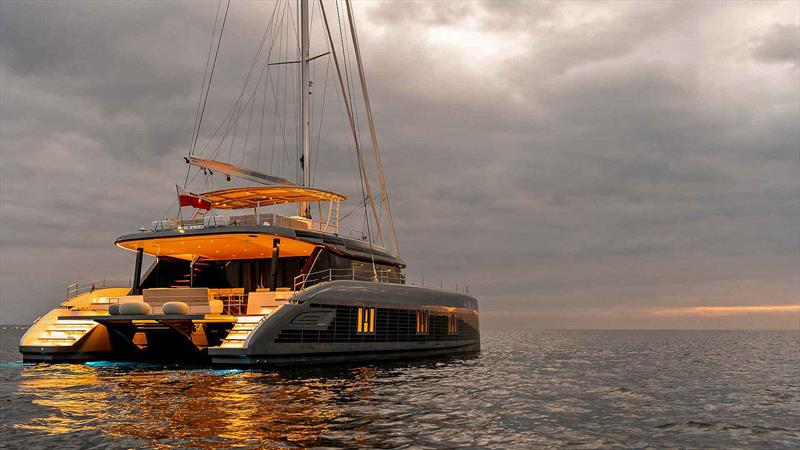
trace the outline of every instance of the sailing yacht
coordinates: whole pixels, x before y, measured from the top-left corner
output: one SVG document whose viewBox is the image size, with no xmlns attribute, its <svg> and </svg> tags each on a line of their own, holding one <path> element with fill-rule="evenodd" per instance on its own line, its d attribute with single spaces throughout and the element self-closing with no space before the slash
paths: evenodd
<svg viewBox="0 0 800 450">
<path fill-rule="evenodd" d="M 324 2 L 301 1 L 293 12 L 294 2 L 278 1 L 268 26 L 291 33 L 288 27 L 279 27 L 277 17 L 295 16 L 299 24 L 296 60 L 264 62 L 264 72 L 276 67 L 296 70 L 297 177 L 293 179 L 232 163 L 216 154 L 199 156 L 196 148 L 217 56 L 210 49 L 204 79 L 192 143 L 188 154 L 186 183 L 176 186 L 176 208 L 174 217 L 161 217 L 145 227 L 116 239 L 115 245 L 136 255 L 131 281 L 120 286 L 105 280 L 69 285 L 66 300 L 38 320 L 25 332 L 19 347 L 25 362 L 150 359 L 191 360 L 228 365 L 288 365 L 407 358 L 474 352 L 480 349 L 478 301 L 467 292 L 449 291 L 407 283 L 398 249 L 350 0 L 344 0 L 345 28 L 336 5 L 340 36 L 349 38 L 348 47 L 337 47 Z M 364 228 L 355 236 L 345 231 L 339 209 L 348 196 L 314 185 L 312 173 L 312 96 L 316 95 L 311 64 L 326 58 L 335 78 L 358 165 L 357 210 L 362 211 Z M 367 119 L 378 190 L 374 194 L 367 168 L 369 162 L 359 134 L 356 95 L 360 84 L 361 117 Z M 310 51 L 310 6 L 324 25 L 316 30 L 325 38 L 326 52 L 313 57 Z M 240 112 L 255 109 L 240 96 L 225 128 L 231 129 Z M 211 33 L 218 52 L 230 2 L 217 35 Z M 206 189 L 194 189 L 189 185 L 198 176 Z M 154 258 L 149 268 L 143 271 L 144 256 Z M 260 97 L 257 83 L 251 99 Z M 265 99 L 269 83 L 263 82 Z"/>
</svg>

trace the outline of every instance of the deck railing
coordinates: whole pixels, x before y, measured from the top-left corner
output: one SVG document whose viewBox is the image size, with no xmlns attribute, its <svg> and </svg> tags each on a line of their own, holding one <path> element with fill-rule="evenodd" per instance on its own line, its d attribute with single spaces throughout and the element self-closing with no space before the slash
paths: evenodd
<svg viewBox="0 0 800 450">
<path fill-rule="evenodd" d="M 105 278 L 86 282 L 76 282 L 67 286 L 66 291 L 66 298 L 68 299 L 88 292 L 92 292 L 98 289 L 107 288 L 131 287 L 131 279 L 116 279 Z"/>
<path fill-rule="evenodd" d="M 295 291 L 299 291 L 305 288 L 322 282 L 340 280 L 369 281 L 385 283 L 404 284 L 406 279 L 403 274 L 386 270 L 379 270 L 375 272 L 368 269 L 328 269 L 305 274 L 301 274 L 295 277 L 293 285 Z"/>
<path fill-rule="evenodd" d="M 261 213 L 263 214 L 235 215 L 229 216 L 227 221 L 223 219 L 218 221 L 212 216 L 201 217 L 181 220 L 171 219 L 154 221 L 149 229 L 142 229 L 142 231 L 170 231 L 181 228 L 190 229 L 215 228 L 225 226 L 254 226 L 263 225 L 306 230 L 310 230 L 334 234 L 338 234 L 338 227 L 333 223 L 327 223 L 313 220 L 290 217 L 272 213 Z"/>
</svg>

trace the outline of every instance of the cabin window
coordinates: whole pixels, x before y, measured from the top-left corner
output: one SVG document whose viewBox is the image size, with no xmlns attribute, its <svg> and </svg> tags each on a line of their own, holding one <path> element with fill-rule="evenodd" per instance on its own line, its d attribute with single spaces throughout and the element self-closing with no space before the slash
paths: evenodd
<svg viewBox="0 0 800 450">
<path fill-rule="evenodd" d="M 357 333 L 375 333 L 375 308 L 369 308 L 359 307 L 357 314 Z"/>
<path fill-rule="evenodd" d="M 416 313 L 416 334 L 422 334 L 427 335 L 429 331 L 429 312 L 425 310 L 418 310 Z"/>
<path fill-rule="evenodd" d="M 458 334 L 458 318 L 457 313 L 451 312 L 453 313 L 449 313 L 448 318 L 448 334 Z"/>
</svg>

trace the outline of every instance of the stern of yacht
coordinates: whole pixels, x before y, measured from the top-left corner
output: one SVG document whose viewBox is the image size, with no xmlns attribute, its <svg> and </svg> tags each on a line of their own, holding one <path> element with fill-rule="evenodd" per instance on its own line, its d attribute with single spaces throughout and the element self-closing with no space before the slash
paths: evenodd
<svg viewBox="0 0 800 450">
<path fill-rule="evenodd" d="M 294 293 L 288 289 L 273 291 L 261 289 L 245 294 L 242 289 L 174 288 L 144 289 L 141 295 L 129 295 L 129 288 L 109 288 L 94 290 L 75 296 L 37 320 L 21 339 L 19 348 L 25 362 L 59 362 L 101 360 L 144 360 L 207 361 L 209 348 L 242 348 L 249 334 L 267 317 L 285 304 Z M 164 306 L 168 303 L 182 303 L 185 314 L 176 314 Z"/>
</svg>

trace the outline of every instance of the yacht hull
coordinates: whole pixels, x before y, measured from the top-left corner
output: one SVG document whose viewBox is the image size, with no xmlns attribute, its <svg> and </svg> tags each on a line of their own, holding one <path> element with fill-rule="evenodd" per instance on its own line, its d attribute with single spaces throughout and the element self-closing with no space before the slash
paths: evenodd
<svg viewBox="0 0 800 450">
<path fill-rule="evenodd" d="M 239 348 L 214 347 L 208 350 L 212 363 L 232 365 L 288 365 L 416 358 L 475 352 L 480 351 L 480 339 L 477 301 L 472 297 L 462 294 L 404 285 L 356 281 L 332 281 L 315 286 L 297 294 L 292 303 L 283 306 L 262 321 L 251 333 Z"/>
<path fill-rule="evenodd" d="M 399 284 L 347 280 L 324 282 L 303 290 L 268 315 L 233 318 L 228 322 L 210 322 L 203 315 L 169 316 L 158 314 L 134 316 L 85 315 L 69 317 L 67 310 L 58 309 L 51 312 L 45 324 L 35 325 L 28 334 L 35 334 L 47 326 L 72 327 L 71 322 L 80 322 L 87 330 L 70 345 L 19 345 L 25 362 L 77 362 L 103 359 L 127 361 L 154 360 L 181 361 L 243 366 L 279 366 L 379 361 L 433 357 L 476 352 L 480 350 L 478 306 L 475 298 L 462 294 Z M 235 321 L 244 318 L 251 324 L 244 339 L 232 340 L 230 336 L 236 333 Z"/>
<path fill-rule="evenodd" d="M 346 352 L 333 352 L 307 353 L 295 355 L 271 355 L 249 356 L 234 355 L 230 356 L 214 356 L 212 362 L 216 365 L 239 366 L 272 366 L 279 367 L 324 364 L 344 364 L 375 361 L 392 361 L 441 357 L 469 354 L 475 354 L 480 352 L 480 343 L 456 347 L 430 348 L 421 348 L 402 350 L 381 350 Z"/>
</svg>

